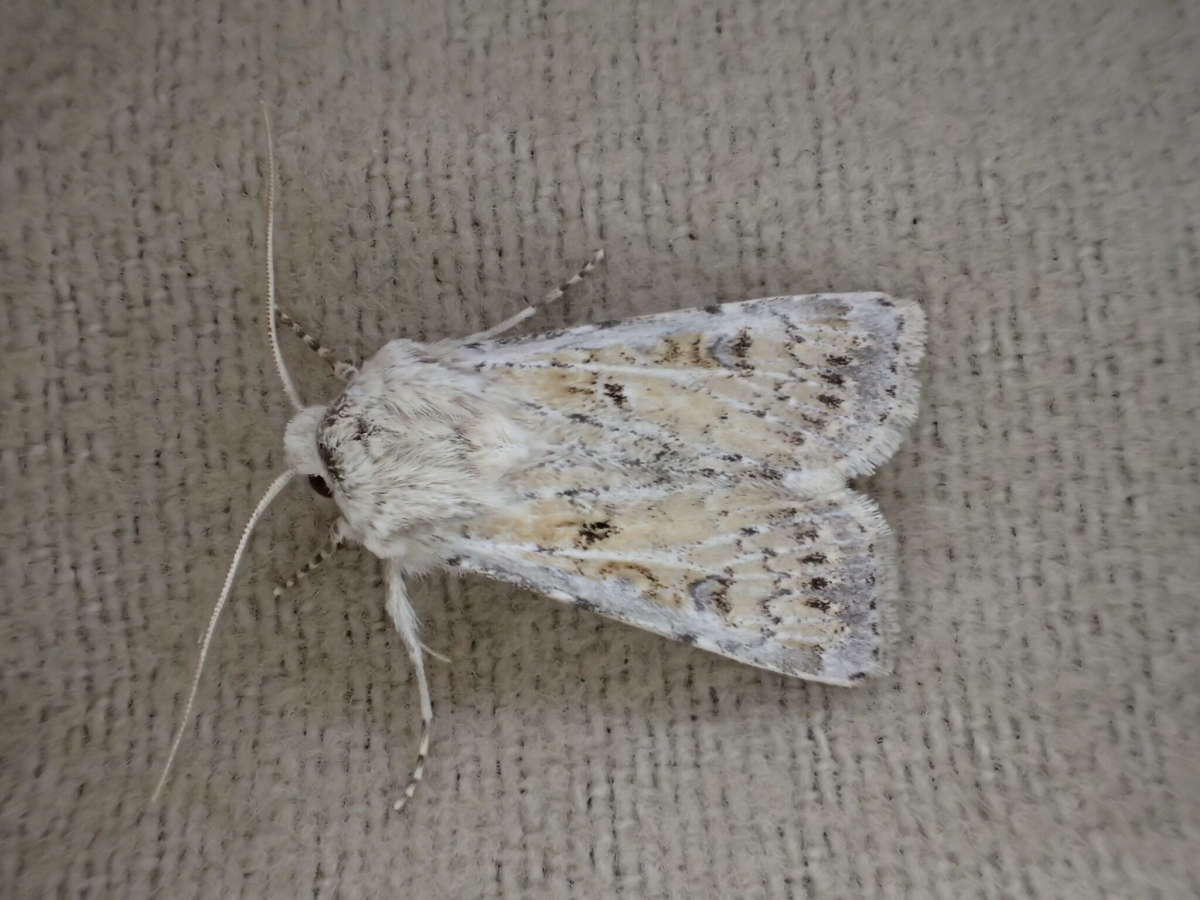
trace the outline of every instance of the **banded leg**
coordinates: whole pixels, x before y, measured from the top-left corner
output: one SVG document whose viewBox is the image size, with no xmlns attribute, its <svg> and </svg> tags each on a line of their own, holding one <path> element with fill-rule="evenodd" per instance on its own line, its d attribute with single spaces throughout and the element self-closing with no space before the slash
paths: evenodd
<svg viewBox="0 0 1200 900">
<path fill-rule="evenodd" d="M 492 339 L 510 330 L 535 314 L 540 308 L 561 298 L 568 289 L 582 280 L 593 271 L 604 258 L 604 249 L 598 249 L 593 256 L 579 271 L 547 293 L 540 303 L 528 306 L 491 328 L 465 338 L 465 343 Z"/>
<path fill-rule="evenodd" d="M 327 545 L 323 547 L 307 562 L 296 571 L 291 578 L 277 585 L 273 591 L 273 596 L 277 598 L 308 576 L 343 546 L 345 541 L 340 520 L 332 528 Z"/>
<path fill-rule="evenodd" d="M 415 672 L 419 694 L 421 721 L 421 734 L 416 761 L 402 795 L 392 804 L 395 811 L 400 812 L 412 797 L 422 779 L 429 748 L 432 707 L 422 653 L 424 647 L 419 638 L 419 624 L 415 613 L 409 601 L 404 580 L 404 566 L 395 560 L 386 560 L 385 565 L 387 588 L 386 608 L 408 651 Z"/>
<path fill-rule="evenodd" d="M 329 365 L 335 376 L 346 382 L 357 373 L 357 368 L 352 364 L 339 360 L 335 351 L 324 345 L 288 314 L 281 309 L 277 307 L 276 312 L 279 321 L 295 333 L 303 342 Z"/>
</svg>

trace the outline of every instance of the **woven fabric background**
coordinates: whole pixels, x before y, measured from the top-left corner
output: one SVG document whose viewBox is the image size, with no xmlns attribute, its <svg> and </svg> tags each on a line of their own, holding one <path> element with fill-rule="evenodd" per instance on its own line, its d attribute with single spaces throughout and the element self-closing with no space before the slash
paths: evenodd
<svg viewBox="0 0 1200 900">
<path fill-rule="evenodd" d="M 49 5 L 8 2 L 0 48 L 0 209 L 3 720 L 0 724 L 0 894 L 16 898 L 577 897 L 1190 897 L 1199 894 L 1200 562 L 1200 5 L 1184 2 L 769 0 L 762 2 L 190 3 L 153 0 Z M 607 265 L 528 330 L 780 293 L 876 288 L 922 300 L 931 326 L 923 412 L 907 444 L 870 484 L 898 533 L 902 596 L 895 676 L 851 691 L 785 680 L 485 581 L 430 577 L 414 591 L 430 644 L 454 660 L 430 665 L 437 722 L 428 779 L 402 817 L 389 811 L 414 756 L 419 723 L 410 666 L 384 615 L 380 571 L 369 554 L 352 549 L 280 601 L 270 591 L 318 547 L 333 511 L 307 489 L 291 488 L 252 541 L 172 780 L 157 807 L 146 802 L 182 707 L 197 643 L 243 522 L 281 464 L 287 407 L 262 334 L 265 142 L 258 100 L 271 106 L 280 163 L 279 274 L 282 303 L 332 345 L 360 359 L 391 337 L 441 338 L 492 325 L 606 247 Z M 306 398 L 329 400 L 337 389 L 317 359 L 288 335 L 284 347 Z"/>
</svg>

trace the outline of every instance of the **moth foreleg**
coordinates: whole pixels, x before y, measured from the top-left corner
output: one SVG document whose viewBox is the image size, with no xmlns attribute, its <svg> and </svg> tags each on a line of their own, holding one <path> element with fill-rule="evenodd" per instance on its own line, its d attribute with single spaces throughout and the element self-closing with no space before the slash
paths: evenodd
<svg viewBox="0 0 1200 900">
<path fill-rule="evenodd" d="M 357 368 L 352 364 L 340 360 L 337 353 L 325 345 L 282 309 L 276 307 L 276 314 L 279 321 L 295 333 L 303 342 L 329 365 L 335 376 L 342 380 L 347 381 L 357 373 Z"/>
<path fill-rule="evenodd" d="M 329 540 L 310 560 L 303 565 L 288 579 L 280 583 L 274 588 L 273 595 L 278 597 L 312 573 L 344 544 L 345 539 L 343 534 L 341 520 L 339 520 L 330 531 Z"/>
</svg>

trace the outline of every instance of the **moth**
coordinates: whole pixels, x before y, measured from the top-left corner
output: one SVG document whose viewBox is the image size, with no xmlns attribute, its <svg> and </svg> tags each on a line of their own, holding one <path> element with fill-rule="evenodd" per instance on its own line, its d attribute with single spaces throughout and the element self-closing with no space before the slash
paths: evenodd
<svg viewBox="0 0 1200 900">
<path fill-rule="evenodd" d="M 433 715 L 417 618 L 407 596 L 406 578 L 439 569 L 483 574 L 750 665 L 809 680 L 847 686 L 886 670 L 886 626 L 895 591 L 889 529 L 873 500 L 851 488 L 848 479 L 868 474 L 893 454 L 917 412 L 925 320 L 918 304 L 874 292 L 777 297 L 721 304 L 516 338 L 505 336 L 537 310 L 533 305 L 478 335 L 433 343 L 393 339 L 359 367 L 342 361 L 276 306 L 274 260 L 275 161 L 268 120 L 266 319 L 276 367 L 295 411 L 283 434 L 287 468 L 266 491 L 245 528 L 205 632 L 187 703 L 154 796 L 164 785 L 194 703 L 204 661 L 254 524 L 289 481 L 302 476 L 338 510 L 331 543 L 357 542 L 381 559 L 386 577 L 386 608 L 410 654 L 419 693 L 422 728 L 416 764 L 395 809 L 402 809 L 423 775 Z M 277 322 L 293 327 L 346 383 L 328 405 L 303 405 L 279 351 Z M 601 254 L 547 296 L 552 302 L 600 262 Z"/>
</svg>

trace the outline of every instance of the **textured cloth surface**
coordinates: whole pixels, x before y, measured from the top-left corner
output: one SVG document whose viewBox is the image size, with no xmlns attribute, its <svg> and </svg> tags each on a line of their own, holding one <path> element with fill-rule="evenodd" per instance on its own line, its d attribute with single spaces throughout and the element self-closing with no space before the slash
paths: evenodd
<svg viewBox="0 0 1200 900">
<path fill-rule="evenodd" d="M 3 651 L 0 892 L 10 897 L 1182 897 L 1200 894 L 1197 661 L 1200 404 L 1200 7 L 1193 3 L 940 2 L 520 3 L 134 3 L 6 3 L 0 148 Z M 609 262 L 528 330 L 780 293 L 876 289 L 921 300 L 930 320 L 924 409 L 908 443 L 869 484 L 898 533 L 901 599 L 895 675 L 852 691 L 805 684 L 740 666 L 502 585 L 434 576 L 413 589 L 429 643 L 454 661 L 428 663 L 437 718 L 427 779 L 402 817 L 389 812 L 414 756 L 419 723 L 411 667 L 384 614 L 380 567 L 365 552 L 349 549 L 279 601 L 270 592 L 319 546 L 333 513 L 327 502 L 296 486 L 269 512 L 246 557 L 174 775 L 157 807 L 146 802 L 180 712 L 201 631 L 245 517 L 282 463 L 281 433 L 289 411 L 262 335 L 264 147 L 259 98 L 272 108 L 280 166 L 280 299 L 329 344 L 359 359 L 395 335 L 434 340 L 494 325 L 605 246 Z M 286 333 L 283 346 L 306 398 L 328 400 L 337 388 L 319 360 Z"/>
</svg>

